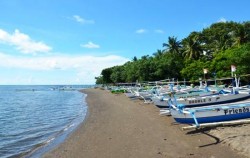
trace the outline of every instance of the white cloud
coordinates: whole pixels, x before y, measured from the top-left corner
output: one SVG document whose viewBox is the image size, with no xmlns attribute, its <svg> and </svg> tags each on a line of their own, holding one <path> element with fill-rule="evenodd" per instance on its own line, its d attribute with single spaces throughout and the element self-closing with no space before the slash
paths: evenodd
<svg viewBox="0 0 250 158">
<path fill-rule="evenodd" d="M 143 34 L 149 32 L 147 29 L 139 29 L 135 31 L 137 34 Z M 162 34 L 166 33 L 162 30 L 160 29 L 156 29 L 151 32 Z"/>
<path fill-rule="evenodd" d="M 0 43 L 8 44 L 10 45 L 14 45 L 18 51 L 19 50 L 21 53 L 28 54 L 32 54 L 48 52 L 51 50 L 52 50 L 52 48 L 42 42 L 37 42 L 33 40 L 27 35 L 23 33 L 22 33 L 17 29 L 15 30 L 13 34 L 9 34 L 9 33 L 1 29 L 0 30 Z"/>
<path fill-rule="evenodd" d="M 223 17 L 222 17 L 217 21 L 219 22 L 226 23 L 228 21 Z"/>
<path fill-rule="evenodd" d="M 92 43 L 94 42 L 89 41 L 87 44 L 81 44 L 81 47 L 93 49 L 94 48 L 100 48 L 100 46 L 96 44 Z"/>
<path fill-rule="evenodd" d="M 153 31 L 156 33 L 162 34 L 165 33 L 164 31 L 160 29 L 157 29 Z"/>
<path fill-rule="evenodd" d="M 94 84 L 95 82 L 95 77 L 99 76 L 102 70 L 105 68 L 111 67 L 117 65 L 121 65 L 130 60 L 121 56 L 111 55 L 102 57 L 90 56 L 65 56 L 59 55 L 61 56 L 39 57 L 20 57 L 12 56 L 0 53 L 0 70 L 10 69 L 18 69 L 26 71 L 31 70 L 36 72 L 37 71 L 42 72 L 40 73 L 54 71 L 59 73 L 66 71 L 72 73 L 72 77 L 75 81 L 75 83 L 80 80 L 85 82 L 83 83 Z M 74 81 L 71 80 L 67 83 L 74 82 Z M 46 81 L 46 77 L 42 80 Z M 28 75 L 26 78 L 30 78 Z M 36 78 L 31 78 L 34 80 Z"/>
<path fill-rule="evenodd" d="M 145 33 L 148 31 L 145 29 L 139 29 L 135 31 L 137 32 L 136 33 L 140 34 Z"/>
<path fill-rule="evenodd" d="M 93 24 L 96 22 L 93 20 L 88 20 L 83 18 L 78 15 L 73 15 L 73 19 L 77 22 L 83 24 Z"/>
</svg>

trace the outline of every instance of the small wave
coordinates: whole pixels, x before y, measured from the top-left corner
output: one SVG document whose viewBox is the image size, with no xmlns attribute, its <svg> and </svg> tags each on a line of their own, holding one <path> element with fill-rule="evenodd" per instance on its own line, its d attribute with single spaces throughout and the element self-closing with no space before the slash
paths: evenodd
<svg viewBox="0 0 250 158">
<path fill-rule="evenodd" d="M 46 141 L 46 144 L 48 144 L 56 138 L 54 137 L 49 139 Z"/>
<path fill-rule="evenodd" d="M 66 131 L 70 128 L 76 125 L 75 124 L 74 122 L 73 124 L 71 124 L 65 127 L 63 131 Z"/>
<path fill-rule="evenodd" d="M 13 156 L 14 157 L 19 157 L 24 158 L 31 157 L 33 153 L 34 153 L 40 149 L 47 145 L 56 138 L 53 137 L 47 140 L 34 145 L 28 150 L 24 152 L 20 152 L 20 153 Z"/>
<path fill-rule="evenodd" d="M 30 91 L 37 91 L 37 89 L 16 89 L 17 92 L 21 92 Z"/>
</svg>

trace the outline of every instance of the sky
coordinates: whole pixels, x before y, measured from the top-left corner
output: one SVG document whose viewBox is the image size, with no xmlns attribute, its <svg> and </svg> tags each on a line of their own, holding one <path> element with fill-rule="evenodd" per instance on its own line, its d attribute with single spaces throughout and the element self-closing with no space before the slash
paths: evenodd
<svg viewBox="0 0 250 158">
<path fill-rule="evenodd" d="M 184 38 L 194 31 L 201 31 L 216 22 L 224 22 L 229 21 L 242 22 L 250 20 L 250 0 L 139 0 L 0 0 L 0 85 L 50 85 L 57 84 L 68 85 L 75 84 L 79 85 L 88 84 L 95 84 L 95 77 L 99 76 L 102 70 L 109 67 L 120 65 L 132 60 L 135 55 L 138 58 L 144 55 L 151 55 L 159 49 L 163 49 L 162 44 L 167 42 L 169 36 L 175 36 L 179 40 Z"/>
</svg>

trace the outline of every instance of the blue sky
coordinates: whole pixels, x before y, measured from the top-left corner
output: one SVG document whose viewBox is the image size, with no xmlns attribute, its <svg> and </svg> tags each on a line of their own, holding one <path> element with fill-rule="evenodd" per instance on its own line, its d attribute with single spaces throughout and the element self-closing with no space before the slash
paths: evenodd
<svg viewBox="0 0 250 158">
<path fill-rule="evenodd" d="M 175 36 L 180 40 L 188 35 L 191 31 L 200 31 L 204 28 L 208 27 L 213 23 L 230 21 L 241 22 L 250 20 L 249 8 L 250 4 L 249 0 L 161 0 L 35 0 L 1 0 L 0 5 L 0 85 L 21 84 L 95 84 L 94 77 L 99 76 L 102 69 L 113 66 L 123 64 L 131 59 L 135 56 L 140 57 L 144 55 L 151 55 L 159 49 L 162 49 L 162 43 L 167 42 L 168 36 Z"/>
</svg>

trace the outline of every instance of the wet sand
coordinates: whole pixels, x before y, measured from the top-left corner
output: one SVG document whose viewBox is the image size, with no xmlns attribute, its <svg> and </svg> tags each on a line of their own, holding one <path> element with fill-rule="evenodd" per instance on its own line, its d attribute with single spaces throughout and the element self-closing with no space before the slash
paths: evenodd
<svg viewBox="0 0 250 158">
<path fill-rule="evenodd" d="M 83 91 L 87 94 L 88 112 L 87 117 L 77 130 L 63 143 L 50 152 L 46 153 L 43 157 L 50 158 L 81 158 L 79 157 L 88 158 L 160 158 L 164 157 L 171 158 L 202 158 L 236 158 L 247 157 L 238 150 L 234 150 L 228 146 L 227 141 L 221 141 L 218 130 L 218 129 L 210 131 L 206 130 L 200 131 L 182 131 L 181 129 L 182 125 L 176 124 L 172 118 L 167 116 L 160 116 L 158 108 L 151 104 L 145 104 L 141 101 L 137 100 L 131 100 L 123 94 L 112 94 L 108 91 L 97 89 L 87 89 Z"/>
</svg>

